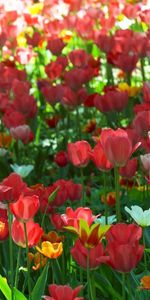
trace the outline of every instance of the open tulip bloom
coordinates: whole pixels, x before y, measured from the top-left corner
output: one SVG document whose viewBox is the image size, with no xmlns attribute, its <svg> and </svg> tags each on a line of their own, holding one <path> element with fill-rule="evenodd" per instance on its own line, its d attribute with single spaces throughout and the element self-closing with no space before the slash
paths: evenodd
<svg viewBox="0 0 150 300">
<path fill-rule="evenodd" d="M 130 209 L 127 207 L 125 207 L 125 211 L 131 216 L 136 223 L 142 227 L 145 227 L 150 226 L 150 209 L 143 211 L 143 209 L 139 206 L 135 205 L 130 207 L 132 208 Z"/>
</svg>

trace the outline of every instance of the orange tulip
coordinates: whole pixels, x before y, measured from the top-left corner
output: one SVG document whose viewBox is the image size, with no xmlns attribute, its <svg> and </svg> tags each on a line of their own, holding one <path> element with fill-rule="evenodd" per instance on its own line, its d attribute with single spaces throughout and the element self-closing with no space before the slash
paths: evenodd
<svg viewBox="0 0 150 300">
<path fill-rule="evenodd" d="M 142 286 L 141 284 L 140 289 L 143 289 L 150 290 L 150 276 L 145 276 L 141 278 L 141 282 Z"/>
<path fill-rule="evenodd" d="M 49 234 L 43 234 L 42 239 L 42 241 L 48 241 L 52 243 L 58 243 L 64 240 L 64 236 L 59 236 L 55 231 L 51 231 L 49 232 L 47 233 Z"/>
<path fill-rule="evenodd" d="M 32 262 L 33 260 L 34 265 L 32 267 L 33 270 L 38 270 L 46 265 L 47 259 L 47 257 L 45 257 L 38 252 L 37 252 L 34 254 L 30 252 L 29 252 L 28 256 L 30 261 Z"/>
<path fill-rule="evenodd" d="M 58 243 L 52 243 L 48 241 L 44 241 L 43 243 L 42 241 L 41 248 L 37 246 L 36 249 L 42 254 L 47 257 L 51 259 L 54 259 L 58 257 L 62 254 L 63 249 L 63 245 L 62 242 Z"/>
</svg>

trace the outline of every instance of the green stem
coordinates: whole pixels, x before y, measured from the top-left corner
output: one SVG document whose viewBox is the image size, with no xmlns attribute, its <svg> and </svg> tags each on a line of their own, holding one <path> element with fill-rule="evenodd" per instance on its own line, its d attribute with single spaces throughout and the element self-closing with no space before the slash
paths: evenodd
<svg viewBox="0 0 150 300">
<path fill-rule="evenodd" d="M 80 119 L 78 105 L 76 108 L 76 129 L 78 133 L 78 139 L 81 140 L 81 128 Z"/>
<path fill-rule="evenodd" d="M 18 279 L 19 267 L 20 261 L 21 251 L 21 247 L 19 247 L 17 259 L 16 271 L 15 278 L 15 288 L 19 287 L 18 286 Z"/>
<path fill-rule="evenodd" d="M 82 167 L 80 167 L 80 171 L 82 186 L 82 197 L 81 204 L 83 207 L 84 203 L 84 198 L 85 194 L 84 196 L 85 192 L 84 179 L 83 171 Z"/>
<path fill-rule="evenodd" d="M 108 207 L 106 199 L 107 192 L 106 189 L 106 173 L 104 170 L 104 199 L 105 213 L 105 223 L 108 224 Z"/>
<path fill-rule="evenodd" d="M 132 300 L 132 293 L 131 286 L 130 273 L 127 274 L 127 279 L 128 293 L 128 299 Z"/>
<path fill-rule="evenodd" d="M 148 274 L 148 269 L 147 258 L 145 250 L 146 246 L 146 244 L 144 232 L 144 227 L 143 229 L 143 238 L 144 252 L 144 263 L 145 269 L 145 273 Z"/>
<path fill-rule="evenodd" d="M 87 278 L 88 294 L 88 300 L 96 300 L 96 296 L 95 289 L 94 278 L 92 277 L 91 279 L 90 264 L 89 266 L 90 258 L 90 249 L 88 249 L 87 262 Z"/>
<path fill-rule="evenodd" d="M 33 300 L 31 298 L 31 286 L 30 271 L 30 263 L 28 254 L 29 252 L 28 241 L 27 230 L 26 223 L 22 223 L 24 224 L 24 230 L 26 245 L 26 249 L 27 265 L 27 271 L 29 272 L 27 272 L 28 288 L 29 296 L 29 300 Z"/>
<path fill-rule="evenodd" d="M 131 86 L 131 75 L 132 74 L 128 73 L 126 75 L 128 85 Z"/>
<path fill-rule="evenodd" d="M 117 222 L 120 222 L 121 220 L 121 216 L 120 201 L 120 192 L 119 177 L 119 171 L 118 167 L 116 167 L 114 168 L 115 180 L 115 184 L 116 200 L 116 210 Z"/>
<path fill-rule="evenodd" d="M 122 300 L 126 300 L 126 293 L 125 289 L 126 285 L 126 280 L 125 273 L 122 273 Z"/>
<path fill-rule="evenodd" d="M 145 82 L 146 80 L 145 72 L 144 67 L 144 58 L 141 58 L 140 60 L 141 68 L 141 72 L 143 81 Z"/>
<path fill-rule="evenodd" d="M 90 293 L 90 272 L 89 263 L 90 255 L 90 251 L 88 248 L 87 262 L 87 280 L 88 294 L 88 299 L 91 300 Z"/>
<path fill-rule="evenodd" d="M 9 203 L 8 206 L 8 219 L 9 235 L 9 249 L 10 265 L 10 277 L 11 293 L 11 300 L 15 299 L 14 298 L 13 284 L 14 274 L 13 259 L 13 245 L 11 233 L 11 222 L 12 218 L 9 206 Z"/>
</svg>

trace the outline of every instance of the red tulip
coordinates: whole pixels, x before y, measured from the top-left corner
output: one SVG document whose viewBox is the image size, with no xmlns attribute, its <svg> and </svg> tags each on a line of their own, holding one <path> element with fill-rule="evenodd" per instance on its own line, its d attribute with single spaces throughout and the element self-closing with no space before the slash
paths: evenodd
<svg viewBox="0 0 150 300">
<path fill-rule="evenodd" d="M 53 54 L 57 56 L 61 54 L 62 51 L 65 46 L 65 45 L 61 38 L 56 38 L 54 39 L 50 39 L 48 40 L 47 49 L 49 49 L 52 53 Z"/>
<path fill-rule="evenodd" d="M 71 51 L 69 54 L 69 58 L 73 65 L 76 67 L 80 68 L 81 67 L 85 67 L 83 66 L 87 65 L 89 57 L 88 53 L 82 49 L 78 49 Z"/>
<path fill-rule="evenodd" d="M 106 171 L 111 169 L 112 168 L 112 164 L 109 161 L 106 156 L 103 148 L 100 142 L 99 141 L 92 151 L 90 157 L 91 155 L 91 158 L 97 168 L 102 171 Z"/>
<path fill-rule="evenodd" d="M 27 223 L 26 221 L 27 236 L 28 244 L 28 248 L 33 247 L 38 244 L 44 232 L 42 228 L 40 227 L 38 223 L 34 223 L 33 221 L 28 221 Z M 26 246 L 26 241 L 24 229 L 24 224 L 16 219 L 14 220 L 13 221 L 11 231 L 13 241 L 19 246 L 25 248 Z"/>
<path fill-rule="evenodd" d="M 2 120 L 4 124 L 7 128 L 16 127 L 22 125 L 24 125 L 26 121 L 25 118 L 25 116 L 20 112 L 13 110 L 8 110 L 10 109 L 6 110 Z"/>
<path fill-rule="evenodd" d="M 119 169 L 119 174 L 124 177 L 128 178 L 132 178 L 135 174 L 137 170 L 138 165 L 137 158 L 132 158 L 134 159 L 129 160 L 125 166 Z"/>
<path fill-rule="evenodd" d="M 63 228 L 65 226 L 71 226 L 78 230 L 79 226 L 79 220 L 82 219 L 86 221 L 89 226 L 90 226 L 97 217 L 93 215 L 91 210 L 87 207 L 78 207 L 74 212 L 72 208 L 68 207 L 66 209 L 66 214 L 58 215 L 60 214 L 52 214 L 51 219 L 51 220 L 53 224 L 58 230 Z"/>
<path fill-rule="evenodd" d="M 90 249 L 88 249 L 85 247 L 84 246 L 79 239 L 77 240 L 76 241 L 74 246 L 71 250 L 71 254 L 74 259 L 82 268 L 86 269 L 87 268 L 88 250 L 89 252 L 89 267 L 90 269 L 94 269 L 98 267 L 101 263 L 105 263 L 107 261 L 107 257 L 105 256 L 104 249 L 102 243 L 100 243 L 96 246 Z"/>
<path fill-rule="evenodd" d="M 134 148 L 133 149 L 132 143 L 126 131 L 122 129 L 118 128 L 117 130 L 107 129 L 102 131 L 101 136 L 101 142 L 105 153 L 107 158 L 112 164 L 114 166 L 121 167 L 125 166 L 127 162 L 132 154 L 140 144 L 141 143 L 136 144 Z"/>
<path fill-rule="evenodd" d="M 128 99 L 128 94 L 126 91 L 110 90 L 111 91 L 107 91 L 104 95 L 101 95 L 97 94 L 94 99 L 94 103 L 97 109 L 104 113 L 107 112 L 115 111 L 120 112 L 125 109 L 126 105 L 127 107 Z"/>
<path fill-rule="evenodd" d="M 56 164 L 60 167 L 65 167 L 68 163 L 68 157 L 66 152 L 64 151 L 59 151 L 55 156 L 54 160 Z"/>
<path fill-rule="evenodd" d="M 139 244 L 138 242 L 129 244 L 119 244 L 114 242 L 109 245 L 106 250 L 109 256 L 107 263 L 110 266 L 114 269 L 120 272 L 127 272 L 127 273 L 134 269 L 141 259 L 143 255 L 144 250 L 144 246 Z"/>
<path fill-rule="evenodd" d="M 148 131 L 150 131 L 150 111 L 142 111 L 138 113 L 137 114 L 133 121 L 133 127 L 137 133 L 141 136 L 147 136 Z"/>
<path fill-rule="evenodd" d="M 142 229 L 138 225 L 132 224 L 127 225 L 127 224 L 122 223 L 118 223 L 118 224 L 112 226 L 106 235 L 106 239 L 108 242 L 107 246 L 106 251 L 108 255 L 108 259 L 107 263 L 113 268 L 120 272 L 129 272 L 136 267 L 136 266 L 141 259 L 144 251 L 144 246 L 139 244 L 139 241 L 142 235 Z"/>
<path fill-rule="evenodd" d="M 27 144 L 30 140 L 32 132 L 29 126 L 27 125 L 21 125 L 14 128 L 12 126 L 10 129 L 10 133 L 13 138 L 18 141 L 19 140 L 20 140 L 25 144 Z"/>
<path fill-rule="evenodd" d="M 71 161 L 73 165 L 78 167 L 85 166 L 88 164 L 90 157 L 91 147 L 87 141 L 81 140 L 83 141 L 76 141 L 78 142 L 68 144 L 68 157 L 70 161 Z"/>
<path fill-rule="evenodd" d="M 35 195 L 31 196 L 26 196 L 20 195 L 19 200 L 14 203 L 10 205 L 11 210 L 15 217 L 24 222 L 28 221 L 34 217 L 34 216 L 37 212 L 39 208 L 39 197 Z"/>
<path fill-rule="evenodd" d="M 18 200 L 19 196 L 23 193 L 24 193 L 27 188 L 27 187 L 26 183 L 23 182 L 21 176 L 15 173 L 11 173 L 10 175 L 3 180 L 0 184 L 0 198 L 2 201 L 2 198 L 8 202 L 14 202 Z M 1 188 L 4 186 L 5 186 L 5 189 Z M 9 199 L 9 195 L 10 197 L 12 199 Z M 8 189 L 6 188 L 7 186 L 8 188 Z M 12 188 L 12 192 L 11 191 Z M 2 191 L 2 195 L 1 193 Z M 12 195 L 10 194 L 12 193 Z M 4 195 L 4 199 L 3 197 Z M 6 200 L 5 198 L 6 196 Z"/>
<path fill-rule="evenodd" d="M 77 287 L 73 290 L 70 286 L 66 285 L 62 285 L 50 284 L 48 288 L 50 296 L 44 296 L 43 298 L 46 300 L 84 300 L 84 298 L 82 297 L 77 297 L 77 296 L 80 291 L 82 287 L 83 286 L 79 286 Z"/>
</svg>

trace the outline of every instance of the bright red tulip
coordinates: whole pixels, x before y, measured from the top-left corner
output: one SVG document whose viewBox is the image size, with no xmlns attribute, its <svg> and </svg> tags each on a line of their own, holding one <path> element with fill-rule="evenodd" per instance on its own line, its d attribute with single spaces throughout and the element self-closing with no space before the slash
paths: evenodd
<svg viewBox="0 0 150 300">
<path fill-rule="evenodd" d="M 142 228 L 134 224 L 130 224 L 128 225 L 123 223 L 119 223 L 117 224 L 112 226 L 106 235 L 106 239 L 108 242 L 106 250 L 106 252 L 108 255 L 108 262 L 107 262 L 111 267 L 120 272 L 129 272 L 136 267 L 136 266 L 141 259 L 144 251 L 144 246 L 139 244 L 139 241 L 142 236 Z"/>
<path fill-rule="evenodd" d="M 91 147 L 87 141 L 81 140 L 83 141 L 76 141 L 78 142 L 68 144 L 68 157 L 70 161 L 74 166 L 81 167 L 81 166 L 83 167 L 87 165 L 89 161 L 90 157 Z"/>
<path fill-rule="evenodd" d="M 26 221 L 27 236 L 28 244 L 28 248 L 33 247 L 38 244 L 44 232 L 42 228 L 40 227 L 38 223 L 34 223 L 34 221 L 28 221 L 27 223 Z M 19 246 L 25 248 L 26 246 L 26 241 L 24 229 L 24 224 L 16 219 L 14 221 L 13 219 L 11 231 L 13 241 Z"/>
<path fill-rule="evenodd" d="M 11 210 L 13 214 L 14 214 L 16 218 L 24 222 L 28 221 L 33 218 L 35 214 L 36 214 L 38 210 L 40 205 L 39 201 L 39 197 L 35 195 L 32 196 L 28 196 L 20 195 L 19 200 L 14 203 L 10 205 Z"/>
<path fill-rule="evenodd" d="M 6 202 L 14 202 L 18 200 L 19 196 L 23 193 L 24 193 L 27 188 L 27 186 L 25 182 L 23 182 L 21 176 L 16 173 L 12 173 L 7 177 L 0 183 L 0 199 L 3 200 L 3 199 L 8 201 Z M 4 190 L 2 187 L 5 186 L 5 188 Z M 7 186 L 9 189 L 6 188 Z M 4 193 L 1 194 L 1 192 L 2 192 Z M 8 198 L 10 197 L 11 199 Z M 12 192 L 11 190 L 12 188 Z M 4 199 L 3 197 L 4 195 Z M 6 196 L 6 200 L 5 198 Z"/>
<path fill-rule="evenodd" d="M 107 171 L 111 169 L 112 168 L 112 164 L 109 161 L 106 156 L 103 148 L 100 142 L 99 141 L 92 151 L 90 155 L 92 160 L 97 168 L 102 171 Z"/>
<path fill-rule="evenodd" d="M 138 225 L 132 224 L 119 223 L 115 225 L 112 225 L 110 229 L 107 233 L 106 236 L 106 240 L 107 238 L 108 243 L 115 242 L 119 244 L 128 244 L 132 243 L 132 244 L 138 241 L 139 241 L 142 236 L 142 229 Z"/>
<path fill-rule="evenodd" d="M 58 215 L 60 214 L 52 214 L 51 219 L 52 222 L 57 229 L 61 229 L 65 226 L 71 226 L 78 230 L 79 228 L 79 220 L 82 219 L 86 221 L 89 226 L 92 224 L 97 217 L 93 215 L 91 210 L 87 207 L 78 207 L 74 212 L 73 209 L 71 207 L 67 207 L 66 210 L 66 214 Z"/>
<path fill-rule="evenodd" d="M 131 178 L 134 176 L 137 170 L 138 165 L 137 158 L 132 158 L 134 159 L 129 160 L 125 166 L 119 169 L 119 173 L 122 177 Z"/>
<path fill-rule="evenodd" d="M 105 263 L 107 260 L 106 255 L 105 257 L 104 249 L 102 243 L 100 243 L 96 246 L 90 249 L 87 249 L 82 243 L 79 239 L 77 240 L 76 241 L 74 246 L 71 250 L 71 254 L 74 259 L 81 267 L 85 269 L 87 268 L 87 264 L 88 252 L 89 250 L 89 267 L 90 269 L 94 269 L 98 267 L 101 263 Z"/>
<path fill-rule="evenodd" d="M 112 165 L 117 167 L 121 167 L 125 166 L 127 162 L 132 154 L 137 148 L 140 144 L 141 143 L 136 144 L 134 148 L 133 149 L 132 143 L 126 131 L 122 129 L 118 128 L 117 130 L 109 129 L 103 130 L 101 134 L 101 142 L 105 153 L 107 158 L 112 164 Z"/>
<path fill-rule="evenodd" d="M 70 286 L 66 285 L 62 285 L 50 284 L 48 288 L 50 296 L 44 296 L 43 298 L 46 300 L 84 300 L 84 298 L 82 297 L 77 297 L 77 296 L 80 291 L 82 287 L 83 286 L 79 286 L 77 287 L 73 290 Z"/>
<path fill-rule="evenodd" d="M 97 94 L 94 99 L 94 103 L 97 109 L 104 113 L 107 112 L 115 111 L 120 112 L 124 110 L 127 105 L 128 101 L 128 93 L 125 91 L 120 91 L 113 89 L 115 90 L 111 90 L 107 91 L 104 95 L 101 95 Z"/>
<path fill-rule="evenodd" d="M 60 152 L 56 153 L 54 160 L 56 164 L 60 167 L 65 167 L 68 163 L 68 157 L 66 152 L 64 151 L 58 151 Z"/>
</svg>

